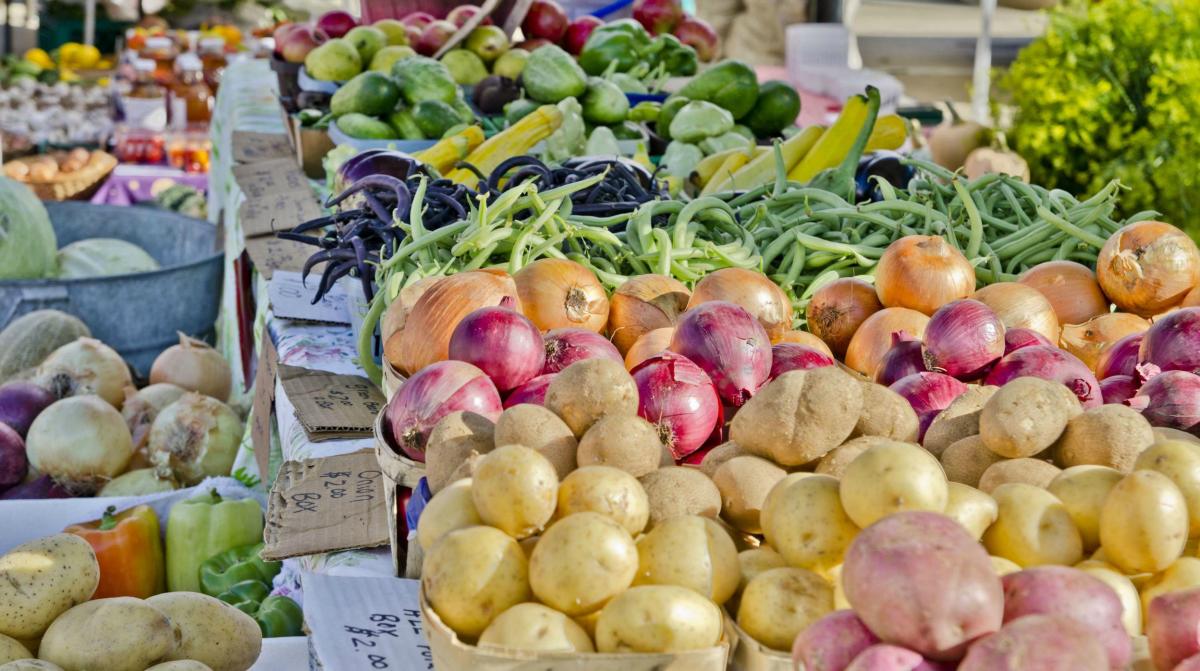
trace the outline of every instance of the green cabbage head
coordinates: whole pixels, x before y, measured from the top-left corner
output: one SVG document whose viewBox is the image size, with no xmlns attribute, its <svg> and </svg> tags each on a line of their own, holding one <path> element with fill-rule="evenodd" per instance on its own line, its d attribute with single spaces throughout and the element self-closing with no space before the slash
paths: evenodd
<svg viewBox="0 0 1200 671">
<path fill-rule="evenodd" d="M 0 178 L 0 279 L 35 279 L 53 276 L 55 269 L 56 237 L 44 205 L 28 187 L 11 179 Z"/>
<path fill-rule="evenodd" d="M 111 238 L 90 238 L 71 243 L 58 251 L 57 259 L 60 278 L 71 279 L 145 272 L 159 269 L 159 264 L 145 251 L 139 246 L 123 240 Z"/>
</svg>

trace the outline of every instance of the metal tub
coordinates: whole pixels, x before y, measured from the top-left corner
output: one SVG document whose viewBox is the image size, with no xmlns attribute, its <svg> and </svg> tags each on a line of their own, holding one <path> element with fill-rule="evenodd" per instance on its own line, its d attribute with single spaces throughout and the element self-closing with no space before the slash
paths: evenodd
<svg viewBox="0 0 1200 671">
<path fill-rule="evenodd" d="M 39 309 L 53 308 L 75 315 L 86 323 L 94 336 L 117 350 L 139 372 L 146 375 L 156 355 L 178 341 L 177 331 L 211 341 L 221 300 L 223 256 L 216 226 L 207 222 L 160 210 L 140 207 L 118 207 L 70 201 L 46 204 L 60 247 L 81 239 L 103 237 L 123 239 L 144 248 L 162 267 L 151 272 L 69 280 L 52 279 L 0 281 L 0 329 L 17 316 Z"/>
</svg>

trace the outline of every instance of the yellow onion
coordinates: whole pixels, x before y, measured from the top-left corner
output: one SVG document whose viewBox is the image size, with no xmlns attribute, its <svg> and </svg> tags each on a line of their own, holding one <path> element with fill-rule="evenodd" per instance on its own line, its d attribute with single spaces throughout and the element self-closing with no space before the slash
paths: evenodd
<svg viewBox="0 0 1200 671">
<path fill-rule="evenodd" d="M 1063 326 L 1060 342 L 1061 347 L 1081 360 L 1091 369 L 1095 371 L 1103 354 L 1115 343 L 1126 336 L 1147 331 L 1150 326 L 1150 322 L 1136 315 L 1118 312 L 1101 315 L 1081 324 Z"/>
<path fill-rule="evenodd" d="M 964 255 L 940 236 L 923 236 L 913 235 L 901 238 L 890 244 L 876 265 L 875 284 L 880 302 L 887 307 L 903 307 L 929 315 L 950 301 L 969 297 L 975 289 L 975 271 Z"/>
<path fill-rule="evenodd" d="M 668 350 L 676 328 L 672 326 L 655 329 L 646 333 L 636 341 L 634 345 L 629 348 L 624 360 L 626 369 L 630 371 L 643 361 Z"/>
<path fill-rule="evenodd" d="M 905 333 L 918 339 L 922 338 L 929 320 L 928 316 L 915 310 L 901 307 L 892 307 L 878 311 L 865 320 L 851 339 L 846 352 L 845 362 L 851 369 L 873 378 L 876 369 L 886 353 L 893 346 L 893 333 Z"/>
<path fill-rule="evenodd" d="M 1125 226 L 1112 235 L 1103 246 L 1097 260 L 1097 278 L 1102 289 L 1120 310 L 1146 317 L 1156 314 L 1177 303 L 1200 282 L 1200 249 L 1184 232 L 1169 224 L 1156 221 L 1142 221 Z"/>
<path fill-rule="evenodd" d="M 1025 328 L 1038 332 L 1053 343 L 1059 342 L 1060 324 L 1052 304 L 1040 291 L 1024 284 L 1013 282 L 1002 282 L 983 287 L 971 297 L 985 304 L 993 310 L 1007 329 L 1016 328 Z"/>
<path fill-rule="evenodd" d="M 149 467 L 150 463 L 146 448 L 150 429 L 156 417 L 163 409 L 181 398 L 187 391 L 171 383 L 156 383 L 139 390 L 131 386 L 125 389 L 126 398 L 121 413 L 130 431 L 134 448 L 134 454 L 129 466 L 131 470 Z"/>
<path fill-rule="evenodd" d="M 242 437 L 242 424 L 236 413 L 225 404 L 215 399 L 195 393 L 187 393 L 177 401 L 167 406 L 157 415 L 150 429 L 148 451 L 151 464 L 160 472 L 170 471 L 180 483 L 189 486 L 199 484 L 205 477 L 228 475 L 233 465 Z"/>
<path fill-rule="evenodd" d="M 784 332 L 776 344 L 790 343 L 799 344 L 811 347 L 820 351 L 832 357 L 835 356 L 829 345 L 819 337 L 812 333 L 795 330 L 790 330 Z"/>
<path fill-rule="evenodd" d="M 232 383 L 230 366 L 223 356 L 208 344 L 196 339 L 191 338 L 179 332 L 179 343 L 164 350 L 154 361 L 149 376 L 149 381 L 152 385 L 162 383 L 172 384 L 185 390 L 200 393 L 224 402 L 228 400 Z"/>
<path fill-rule="evenodd" d="M 1072 261 L 1060 260 L 1040 264 L 1022 273 L 1018 281 L 1039 291 L 1046 297 L 1054 309 L 1060 324 L 1080 324 L 1109 311 L 1109 302 L 1101 290 L 1095 274 L 1090 268 Z"/>
<path fill-rule="evenodd" d="M 686 286 L 671 277 L 654 274 L 634 276 L 622 284 L 611 296 L 608 323 L 608 332 L 613 343 L 623 355 L 646 333 L 656 329 L 673 326 L 682 312 L 687 308 L 691 293 Z"/>
<path fill-rule="evenodd" d="M 839 357 L 844 356 L 850 341 L 855 332 L 867 318 L 883 308 L 873 286 L 865 281 L 855 278 L 841 278 L 824 285 L 813 294 L 806 311 L 807 327 Z"/>
<path fill-rule="evenodd" d="M 703 303 L 714 301 L 726 301 L 742 307 L 759 321 L 773 343 L 792 326 L 792 309 L 790 301 L 780 287 L 763 274 L 755 271 L 738 268 L 724 268 L 708 274 L 697 283 L 686 308 L 691 309 Z"/>
<path fill-rule="evenodd" d="M 543 332 L 559 328 L 582 328 L 602 333 L 609 318 L 609 300 L 603 287 L 593 272 L 579 263 L 563 259 L 545 258 L 532 262 L 513 276 L 524 314 Z"/>
<path fill-rule="evenodd" d="M 1198 285 L 1190 291 L 1184 298 L 1179 307 L 1200 307 L 1200 285 Z"/>
<path fill-rule="evenodd" d="M 117 352 L 99 340 L 87 337 L 83 337 L 57 348 L 39 366 L 37 374 L 39 384 L 58 397 L 95 394 L 119 410 L 125 399 L 125 387 L 132 385 L 132 377 L 129 368 Z"/>
<path fill-rule="evenodd" d="M 513 301 L 511 308 L 521 312 L 515 281 L 503 270 L 486 269 L 460 273 L 444 278 L 430 287 L 420 296 L 407 316 L 398 341 L 385 352 L 389 362 L 399 371 L 411 375 L 428 365 L 448 358 L 449 342 L 454 330 L 463 317 L 478 308 L 498 306 L 506 297 Z"/>
<path fill-rule="evenodd" d="M 408 316 L 418 300 L 426 291 L 444 278 L 439 275 L 418 279 L 411 284 L 401 289 L 395 299 L 390 302 L 380 320 L 380 328 L 381 340 L 386 344 L 395 335 L 403 329 Z"/>
</svg>

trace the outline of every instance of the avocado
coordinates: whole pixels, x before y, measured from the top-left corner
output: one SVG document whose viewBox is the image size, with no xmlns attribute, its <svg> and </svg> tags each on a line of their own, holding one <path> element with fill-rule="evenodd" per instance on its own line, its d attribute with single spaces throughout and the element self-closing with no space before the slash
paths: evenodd
<svg viewBox="0 0 1200 671">
<path fill-rule="evenodd" d="M 754 70 L 744 63 L 736 60 L 727 60 L 697 75 L 678 92 L 679 95 L 692 100 L 702 100 L 711 102 L 729 111 L 735 120 L 739 120 L 748 114 L 755 104 L 758 94 L 758 83 Z"/>
<path fill-rule="evenodd" d="M 387 140 L 396 139 L 396 133 L 392 127 L 382 121 L 360 113 L 352 112 L 339 117 L 336 122 L 339 129 L 351 138 L 360 139 Z"/>
<path fill-rule="evenodd" d="M 388 76 L 380 72 L 369 71 L 357 75 L 344 84 L 333 94 L 330 104 L 331 111 L 336 118 L 349 113 L 357 113 L 375 116 L 385 114 L 394 108 L 400 96 L 400 90 Z"/>
<path fill-rule="evenodd" d="M 784 128 L 795 122 L 801 107 L 800 97 L 793 87 L 783 82 L 775 81 L 768 81 L 759 88 L 758 97 L 752 109 L 741 121 L 759 137 L 770 137 L 778 135 Z"/>
</svg>

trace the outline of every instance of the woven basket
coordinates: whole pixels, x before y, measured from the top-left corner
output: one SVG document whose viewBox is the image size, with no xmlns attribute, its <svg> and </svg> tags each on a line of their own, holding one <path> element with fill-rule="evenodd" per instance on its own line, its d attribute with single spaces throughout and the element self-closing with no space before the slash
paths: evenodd
<svg viewBox="0 0 1200 671">
<path fill-rule="evenodd" d="M 116 167 L 118 160 L 112 155 L 102 151 L 92 152 L 90 160 L 84 167 L 69 173 L 59 173 L 50 181 L 24 181 L 40 199 L 56 201 L 89 199 L 94 194 Z M 31 164 L 44 156 L 27 156 L 13 161 Z M 60 158 L 58 154 L 52 154 L 56 159 Z"/>
</svg>

